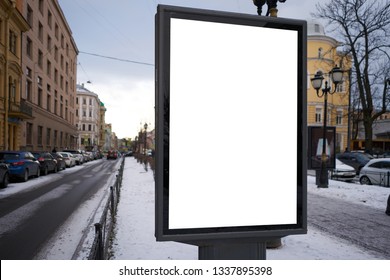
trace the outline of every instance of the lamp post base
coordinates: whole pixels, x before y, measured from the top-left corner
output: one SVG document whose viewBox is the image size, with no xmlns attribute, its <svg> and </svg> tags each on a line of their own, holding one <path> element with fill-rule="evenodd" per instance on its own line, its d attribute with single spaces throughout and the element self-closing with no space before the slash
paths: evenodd
<svg viewBox="0 0 390 280">
<path fill-rule="evenodd" d="M 325 177 L 322 171 L 323 170 L 316 170 L 316 184 L 318 188 L 328 188 L 328 181 L 327 170 L 325 170 L 326 175 Z"/>
</svg>

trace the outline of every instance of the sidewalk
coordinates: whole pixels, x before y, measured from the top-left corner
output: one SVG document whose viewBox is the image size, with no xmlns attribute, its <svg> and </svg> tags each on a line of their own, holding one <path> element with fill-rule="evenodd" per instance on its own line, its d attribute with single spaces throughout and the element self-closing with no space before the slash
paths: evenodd
<svg viewBox="0 0 390 280">
<path fill-rule="evenodd" d="M 137 162 L 135 158 L 125 158 L 125 162 L 121 194 L 117 215 L 117 220 L 113 245 L 113 255 L 112 259 L 121 260 L 135 260 L 139 259 L 148 260 L 164 260 L 168 259 L 183 260 L 190 260 L 198 258 L 198 247 L 174 242 L 156 242 L 154 235 L 154 179 L 152 170 Z M 283 244 L 280 248 L 267 250 L 267 260 L 278 259 L 286 260 L 290 259 L 303 260 L 317 260 L 321 259 L 330 260 L 361 260 L 376 259 L 374 256 L 342 240 L 327 235 L 319 231 L 309 227 L 308 234 L 291 236 L 282 239 Z"/>
</svg>

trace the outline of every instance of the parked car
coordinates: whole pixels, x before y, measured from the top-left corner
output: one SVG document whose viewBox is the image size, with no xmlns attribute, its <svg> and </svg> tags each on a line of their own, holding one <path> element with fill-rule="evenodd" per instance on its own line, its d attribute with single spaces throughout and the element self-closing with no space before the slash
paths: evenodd
<svg viewBox="0 0 390 280">
<path fill-rule="evenodd" d="M 108 150 L 107 159 L 117 159 L 118 157 L 118 152 L 114 150 L 110 150 L 109 152 Z"/>
<path fill-rule="evenodd" d="M 356 172 L 354 168 L 344 163 L 337 159 L 336 160 L 336 168 L 331 171 L 331 179 L 333 179 L 345 181 L 352 181 L 356 176 Z"/>
<path fill-rule="evenodd" d="M 1 162 L 0 165 L 0 188 L 6 188 L 8 186 L 9 180 L 9 171 L 8 164 Z"/>
<path fill-rule="evenodd" d="M 50 172 L 54 172 L 54 173 L 58 172 L 57 162 L 55 158 L 48 152 L 32 152 L 32 153 L 36 159 L 37 159 L 40 164 L 40 166 L 41 174 L 46 175 Z"/>
<path fill-rule="evenodd" d="M 360 171 L 362 167 L 366 165 L 371 159 L 369 156 L 364 153 L 356 152 L 345 152 L 343 153 L 335 155 L 337 159 L 346 164 L 355 168 L 356 173 L 359 174 Z"/>
<path fill-rule="evenodd" d="M 125 153 L 125 157 L 129 157 L 133 156 L 133 151 L 129 150 L 131 151 L 129 151 Z"/>
<path fill-rule="evenodd" d="M 65 160 L 62 155 L 58 152 L 51 152 L 53 153 L 49 153 L 54 157 L 55 160 L 56 158 L 57 164 L 57 168 L 58 170 L 62 170 L 66 169 L 66 164 Z"/>
<path fill-rule="evenodd" d="M 8 164 L 10 179 L 20 179 L 25 182 L 28 181 L 29 177 L 33 176 L 40 177 L 40 165 L 31 152 L 23 151 L 0 151 L 0 160 Z"/>
<path fill-rule="evenodd" d="M 388 158 L 380 158 L 378 159 L 374 159 L 372 160 L 361 169 L 359 176 L 359 180 L 361 184 L 372 185 L 370 184 L 379 185 L 390 186 L 390 159 Z"/>
<path fill-rule="evenodd" d="M 72 167 L 76 165 L 76 160 L 74 156 L 73 155 L 73 154 L 66 152 L 58 152 L 63 158 L 65 162 L 67 168 L 68 167 Z"/>
<path fill-rule="evenodd" d="M 79 150 L 63 150 L 63 152 L 67 152 L 71 153 L 74 157 L 76 162 L 76 165 L 80 165 L 84 163 L 84 158 L 81 151 Z"/>
</svg>

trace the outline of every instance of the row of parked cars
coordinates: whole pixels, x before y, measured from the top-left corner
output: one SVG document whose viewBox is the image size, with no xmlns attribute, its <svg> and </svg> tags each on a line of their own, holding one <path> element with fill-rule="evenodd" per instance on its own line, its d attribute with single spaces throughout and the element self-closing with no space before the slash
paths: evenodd
<svg viewBox="0 0 390 280">
<path fill-rule="evenodd" d="M 358 152 L 344 152 L 346 153 L 336 154 L 336 169 L 332 173 L 332 177 L 334 177 L 348 181 L 349 180 L 353 180 L 358 174 L 359 178 L 359 183 L 369 185 L 373 184 L 378 185 L 382 185 L 390 187 L 390 158 L 383 157 L 381 158 L 375 158 L 371 155 L 366 153 Z"/>
<path fill-rule="evenodd" d="M 61 170 L 75 166 L 91 160 L 102 157 L 99 153 L 87 152 L 76 150 L 64 150 L 60 152 L 52 151 L 54 152 L 40 152 L 18 151 L 0 151 L 0 188 L 6 188 L 10 180 L 20 180 L 24 182 L 28 181 L 32 177 L 37 177 L 51 173 L 55 173 Z"/>
</svg>

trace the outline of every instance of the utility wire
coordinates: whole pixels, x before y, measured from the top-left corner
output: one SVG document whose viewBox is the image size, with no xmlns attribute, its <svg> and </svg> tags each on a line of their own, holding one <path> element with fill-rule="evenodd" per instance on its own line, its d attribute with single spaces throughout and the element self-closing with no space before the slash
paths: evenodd
<svg viewBox="0 0 390 280">
<path fill-rule="evenodd" d="M 125 62 L 138 64 L 143 65 L 150 66 L 154 66 L 154 64 L 143 62 L 131 60 L 118 58 L 114 57 L 108 56 L 92 53 L 80 51 L 78 52 L 81 53 L 93 56 L 109 59 Z"/>
</svg>

